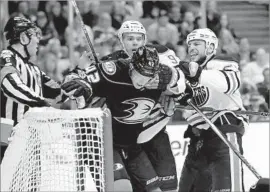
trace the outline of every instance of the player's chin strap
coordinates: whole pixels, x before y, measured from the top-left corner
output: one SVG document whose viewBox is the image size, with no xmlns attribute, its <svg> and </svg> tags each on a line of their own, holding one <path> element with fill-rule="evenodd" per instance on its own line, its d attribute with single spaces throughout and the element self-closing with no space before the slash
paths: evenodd
<svg viewBox="0 0 270 192">
<path fill-rule="evenodd" d="M 209 124 L 211 128 L 225 144 L 235 153 L 238 157 L 249 169 L 259 180 L 263 178 L 262 177 L 255 169 L 245 158 L 239 151 L 224 135 L 211 121 L 212 120 L 209 120 L 197 106 L 193 104 L 191 100 L 189 99 L 187 102 L 189 105 L 191 107 L 200 114 L 203 119 Z"/>
</svg>

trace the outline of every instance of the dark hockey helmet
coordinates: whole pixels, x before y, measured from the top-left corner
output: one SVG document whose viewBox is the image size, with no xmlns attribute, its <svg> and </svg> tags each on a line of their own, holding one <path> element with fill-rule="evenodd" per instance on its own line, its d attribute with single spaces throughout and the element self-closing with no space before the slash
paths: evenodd
<svg viewBox="0 0 270 192">
<path fill-rule="evenodd" d="M 34 34 L 38 36 L 40 39 L 41 33 L 41 32 L 39 28 L 34 23 L 29 20 L 22 17 L 14 17 L 10 18 L 5 26 L 4 31 L 6 33 L 5 35 L 7 40 L 14 41 L 19 40 L 21 32 L 27 32 L 28 37 L 29 37 Z"/>
<path fill-rule="evenodd" d="M 158 53 L 156 49 L 151 47 L 143 46 L 139 48 L 138 48 L 136 52 L 133 55 L 131 60 L 134 68 L 137 71 L 141 74 L 148 77 L 153 77 L 157 74 L 160 69 L 160 66 Z"/>
</svg>

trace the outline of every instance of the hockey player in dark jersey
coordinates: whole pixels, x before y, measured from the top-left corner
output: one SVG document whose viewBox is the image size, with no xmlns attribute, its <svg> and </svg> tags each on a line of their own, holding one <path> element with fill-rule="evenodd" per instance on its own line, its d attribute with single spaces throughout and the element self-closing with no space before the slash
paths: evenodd
<svg viewBox="0 0 270 192">
<path fill-rule="evenodd" d="M 31 58 L 36 56 L 38 49 L 39 41 L 41 37 L 41 31 L 35 24 L 24 18 L 20 17 L 11 17 L 5 26 L 4 30 L 6 38 L 9 42 L 9 45 L 7 49 L 1 51 L 0 56 L 1 96 L 1 138 L 5 139 L 5 141 L 1 140 L 1 144 L 5 145 L 4 148 L 7 146 L 7 139 L 11 130 L 12 126 L 16 125 L 22 118 L 25 113 L 32 107 L 40 107 L 51 106 L 45 98 L 53 99 L 59 96 L 59 101 L 61 93 L 60 85 L 53 80 L 42 71 L 37 66 L 30 62 Z M 5 149 L 3 149 L 1 151 L 1 158 L 3 156 Z M 5 138 L 2 137 L 5 133 Z"/>
<path fill-rule="evenodd" d="M 242 136 L 247 125 L 245 117 L 235 114 L 232 110 L 244 110 L 239 90 L 240 84 L 240 73 L 238 67 L 238 63 L 232 60 L 225 60 L 215 57 L 218 44 L 218 40 L 215 34 L 209 28 L 193 30 L 187 37 L 188 53 L 190 57 L 190 62 L 180 62 L 180 66 L 190 84 L 194 94 L 192 100 L 199 108 L 208 107 L 219 112 L 209 113 L 204 114 L 227 136 L 228 140 L 242 152 Z M 188 153 L 183 167 L 179 185 L 179 192 L 204 191 L 211 191 L 215 192 L 226 191 L 244 191 L 243 186 L 243 180 L 242 165 L 241 161 L 212 130 L 209 125 L 204 120 L 196 111 L 190 111 L 186 118 L 189 125 L 183 137 L 190 137 L 190 143 Z"/>
<path fill-rule="evenodd" d="M 148 117 L 154 107 L 159 101 L 161 94 L 165 91 L 169 91 L 173 97 L 178 97 L 185 89 L 185 79 L 183 73 L 179 70 L 160 63 L 156 49 L 144 46 L 138 49 L 133 55 L 131 59 L 125 60 L 121 59 L 114 61 L 109 61 L 96 64 L 96 70 L 90 69 L 91 73 L 86 72 L 87 80 L 78 78 L 62 85 L 62 87 L 71 98 L 82 98 L 86 103 L 80 106 L 82 108 L 88 103 L 93 96 L 106 97 L 106 103 L 112 114 L 112 120 L 114 147 L 114 158 L 115 166 L 119 165 L 115 170 L 123 170 L 121 173 L 126 175 L 119 175 L 120 179 L 127 178 L 126 170 L 132 178 L 133 176 L 133 182 L 137 182 L 135 191 L 158 191 L 162 180 L 168 180 L 172 177 L 177 177 L 169 175 L 164 178 L 158 176 L 152 163 L 146 154 L 141 148 L 143 144 L 137 144 L 138 136 L 146 129 L 143 125 L 144 120 Z M 153 79 L 160 79 L 156 87 L 146 88 L 144 86 Z M 150 151 L 156 149 L 153 149 L 145 143 L 145 147 Z M 121 190 L 130 191 L 131 189 L 123 188 Z M 119 164 L 115 163 L 120 160 Z M 156 155 L 153 152 L 152 156 Z"/>
<path fill-rule="evenodd" d="M 133 164 L 140 164 L 143 159 L 150 160 L 156 174 L 151 177 L 149 177 L 147 172 L 139 173 L 142 180 L 146 180 L 155 176 L 159 176 L 160 189 L 165 191 L 177 189 L 177 177 L 175 160 L 172 152 L 169 138 L 165 127 L 174 113 L 175 107 L 175 103 L 172 97 L 165 94 L 162 94 L 157 104 L 153 108 L 148 116 L 143 123 L 144 131 L 139 134 L 137 141 L 139 144 L 134 152 L 142 155 L 138 155 L 137 162 L 134 159 Z M 120 59 L 120 58 L 125 59 L 132 57 L 134 51 L 139 47 L 145 44 L 147 38 L 145 29 L 141 23 L 137 21 L 127 21 L 123 23 L 118 32 L 118 36 L 123 48 L 108 55 L 101 58 L 100 61 L 108 61 Z M 171 66 L 177 66 L 180 60 L 173 51 L 162 45 L 146 45 L 146 46 L 155 48 L 157 50 L 159 58 L 159 62 Z M 124 179 L 129 185 L 128 177 L 123 169 L 117 169 L 114 173 L 116 183 L 123 183 Z M 115 160 L 115 167 L 116 167 L 122 164 L 121 158 L 124 158 L 123 153 L 124 153 L 126 157 L 127 152 L 132 158 L 132 148 L 118 153 L 116 158 L 120 160 Z M 104 98 L 93 97 L 91 106 L 96 107 L 103 107 L 107 105 Z M 134 191 L 138 191 L 140 186 L 137 181 L 133 176 L 136 172 L 140 172 L 142 170 L 135 170 L 134 174 L 129 171 Z M 156 86 L 154 80 L 152 83 L 149 83 L 145 86 L 149 88 Z M 115 184 L 115 191 L 121 190 L 117 188 L 118 184 Z M 120 185 L 120 189 L 126 188 Z M 88 57 L 83 60 L 87 61 Z"/>
</svg>

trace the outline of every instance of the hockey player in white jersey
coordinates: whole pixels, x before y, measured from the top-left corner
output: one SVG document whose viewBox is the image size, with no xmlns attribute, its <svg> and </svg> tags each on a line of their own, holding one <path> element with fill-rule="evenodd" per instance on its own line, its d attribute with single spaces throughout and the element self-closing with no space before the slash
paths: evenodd
<svg viewBox="0 0 270 192">
<path fill-rule="evenodd" d="M 208 118 L 227 136 L 228 140 L 232 143 L 243 153 L 242 144 L 242 137 L 247 123 L 245 117 L 236 115 L 233 111 L 238 110 L 244 110 L 239 90 L 240 84 L 240 72 L 238 68 L 238 63 L 232 60 L 227 59 L 223 59 L 216 57 L 216 50 L 218 46 L 218 40 L 215 34 L 208 28 L 198 29 L 193 31 L 187 36 L 188 54 L 190 57 L 190 62 L 180 62 L 180 66 L 190 84 L 193 93 L 192 100 L 199 108 L 203 109 L 204 107 L 211 108 L 220 112 L 209 113 L 205 113 Z M 179 184 L 179 192 L 204 191 L 211 191 L 215 192 L 228 191 L 244 191 L 243 186 L 243 182 L 242 163 L 238 158 L 223 142 L 212 130 L 200 115 L 196 111 L 192 111 L 187 117 L 188 127 L 183 137 L 190 137 L 190 143 L 188 153 L 182 171 Z"/>
</svg>

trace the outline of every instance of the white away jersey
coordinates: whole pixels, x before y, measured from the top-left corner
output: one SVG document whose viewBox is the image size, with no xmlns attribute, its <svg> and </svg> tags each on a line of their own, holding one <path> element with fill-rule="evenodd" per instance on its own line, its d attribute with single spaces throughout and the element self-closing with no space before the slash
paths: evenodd
<svg viewBox="0 0 270 192">
<path fill-rule="evenodd" d="M 212 112 L 204 112 L 209 119 L 213 122 L 226 113 L 231 110 L 244 110 L 239 90 L 240 84 L 240 72 L 238 68 L 238 64 L 234 61 L 230 61 L 215 59 L 208 61 L 206 66 L 203 70 L 200 77 L 199 84 L 191 86 L 194 91 L 195 95 L 192 101 L 200 108 L 210 108 L 214 110 L 220 110 L 220 112 L 210 113 Z M 189 124 L 198 128 L 203 129 L 208 129 L 209 126 L 201 117 L 196 111 L 192 111 L 186 118 Z M 241 116 L 237 116 L 242 120 L 243 119 Z"/>
</svg>

